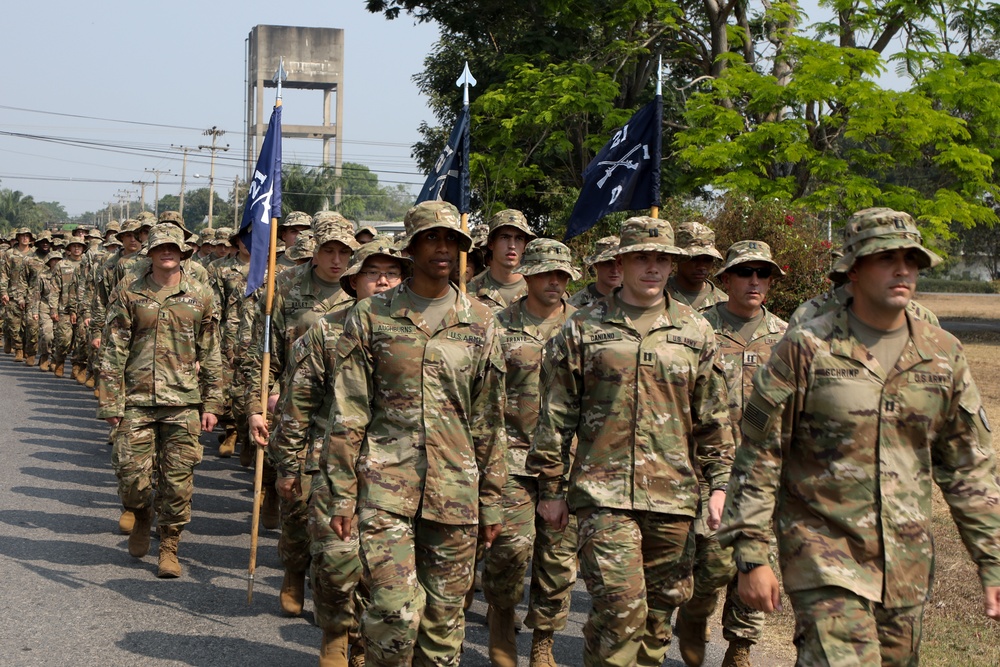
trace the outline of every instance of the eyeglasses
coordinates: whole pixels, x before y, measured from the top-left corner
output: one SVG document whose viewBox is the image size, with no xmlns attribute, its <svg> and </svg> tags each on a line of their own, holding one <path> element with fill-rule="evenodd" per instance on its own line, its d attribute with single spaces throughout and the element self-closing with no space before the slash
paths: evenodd
<svg viewBox="0 0 1000 667">
<path fill-rule="evenodd" d="M 359 271 L 359 274 L 369 280 L 373 281 L 377 281 L 383 277 L 384 277 L 389 281 L 400 280 L 402 275 L 400 271 L 388 271 L 384 272 L 372 269 L 364 270 Z"/>
<path fill-rule="evenodd" d="M 728 270 L 730 272 L 741 278 L 748 278 L 755 273 L 759 278 L 764 279 L 770 278 L 772 276 L 773 270 L 771 266 L 759 267 L 736 266 Z"/>
</svg>

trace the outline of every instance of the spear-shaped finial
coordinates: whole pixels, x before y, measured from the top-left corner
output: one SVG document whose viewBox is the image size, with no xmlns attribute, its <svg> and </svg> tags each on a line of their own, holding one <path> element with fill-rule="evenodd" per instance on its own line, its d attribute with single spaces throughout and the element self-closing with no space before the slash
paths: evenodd
<svg viewBox="0 0 1000 667">
<path fill-rule="evenodd" d="M 656 95 L 661 97 L 662 93 L 663 67 L 662 62 L 662 54 L 659 56 L 658 63 Z"/>
<path fill-rule="evenodd" d="M 478 83 L 472 75 L 466 60 L 462 74 L 455 84 L 459 87 L 463 87 L 463 106 L 469 106 L 469 87 L 474 86 Z"/>
<path fill-rule="evenodd" d="M 283 57 L 279 57 L 279 67 L 272 80 L 277 86 L 276 100 L 280 101 L 282 97 L 282 91 L 281 93 L 282 84 L 287 78 L 287 73 L 284 69 L 283 64 Z"/>
</svg>

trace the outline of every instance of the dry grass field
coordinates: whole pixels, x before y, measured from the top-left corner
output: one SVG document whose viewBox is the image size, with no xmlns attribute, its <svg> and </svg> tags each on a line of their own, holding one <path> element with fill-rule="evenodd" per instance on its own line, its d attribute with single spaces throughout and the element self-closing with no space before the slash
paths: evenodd
<svg viewBox="0 0 1000 667">
<path fill-rule="evenodd" d="M 964 547 L 941 495 L 935 490 L 934 518 L 936 559 L 933 592 L 925 612 L 921 662 L 926 667 L 995 667 L 1000 664 L 1000 623 L 988 620 L 983 613 L 982 593 L 976 569 Z M 919 294 L 918 301 L 929 308 L 948 326 L 949 321 L 994 321 L 996 329 L 965 331 L 955 333 L 963 342 L 991 424 L 1000 424 L 1000 296 L 982 295 L 953 295 Z M 764 640 L 754 663 L 775 667 L 794 664 L 792 638 L 794 622 L 789 603 L 784 599 L 785 610 L 768 617 Z M 996 431 L 995 446 L 1000 443 L 1000 431 Z"/>
</svg>

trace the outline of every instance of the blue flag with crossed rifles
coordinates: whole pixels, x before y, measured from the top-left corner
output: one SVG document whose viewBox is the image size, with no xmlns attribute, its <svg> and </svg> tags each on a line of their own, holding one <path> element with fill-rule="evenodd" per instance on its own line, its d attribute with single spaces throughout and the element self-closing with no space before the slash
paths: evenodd
<svg viewBox="0 0 1000 667">
<path fill-rule="evenodd" d="M 447 144 L 442 151 L 417 198 L 416 203 L 427 201 L 441 200 L 451 203 L 457 207 L 460 213 L 470 213 L 469 140 L 469 126 L 470 116 L 469 107 L 465 106 L 450 136 Z"/>
<path fill-rule="evenodd" d="M 611 212 L 649 208 L 660 204 L 660 183 L 662 98 L 658 95 L 654 100 L 637 111 L 628 122 L 616 132 L 583 172 L 584 183 L 567 225 L 565 239 L 569 239 L 590 229 L 603 217 Z"/>
<path fill-rule="evenodd" d="M 250 252 L 246 296 L 250 295 L 264 282 L 268 261 L 272 219 L 281 215 L 282 192 L 281 183 L 281 105 L 275 105 L 249 187 L 248 194 L 239 232 L 240 237 Z"/>
</svg>

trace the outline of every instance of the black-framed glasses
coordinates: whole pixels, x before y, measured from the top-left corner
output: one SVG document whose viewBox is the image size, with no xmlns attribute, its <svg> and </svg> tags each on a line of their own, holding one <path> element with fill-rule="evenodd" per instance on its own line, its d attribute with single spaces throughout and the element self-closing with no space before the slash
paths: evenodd
<svg viewBox="0 0 1000 667">
<path fill-rule="evenodd" d="M 373 269 L 359 271 L 359 274 L 372 281 L 376 281 L 383 277 L 391 281 L 401 279 L 402 275 L 400 271 L 392 270 L 383 272 Z"/>
<path fill-rule="evenodd" d="M 762 279 L 766 279 L 771 277 L 773 273 L 773 268 L 769 266 L 759 267 L 737 266 L 727 270 L 730 272 L 741 278 L 748 278 L 755 274 Z"/>
</svg>

